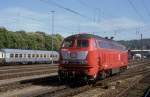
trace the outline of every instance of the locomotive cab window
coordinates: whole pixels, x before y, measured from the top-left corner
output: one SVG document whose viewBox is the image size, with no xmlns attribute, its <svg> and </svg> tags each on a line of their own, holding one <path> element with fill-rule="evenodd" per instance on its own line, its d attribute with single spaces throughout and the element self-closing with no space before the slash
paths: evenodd
<svg viewBox="0 0 150 97">
<path fill-rule="evenodd" d="M 71 47 L 73 47 L 74 41 L 75 40 L 67 39 L 69 40 L 64 40 L 62 47 L 66 48 Z"/>
<path fill-rule="evenodd" d="M 88 47 L 89 45 L 89 41 L 87 40 L 77 40 L 77 47 Z"/>
</svg>

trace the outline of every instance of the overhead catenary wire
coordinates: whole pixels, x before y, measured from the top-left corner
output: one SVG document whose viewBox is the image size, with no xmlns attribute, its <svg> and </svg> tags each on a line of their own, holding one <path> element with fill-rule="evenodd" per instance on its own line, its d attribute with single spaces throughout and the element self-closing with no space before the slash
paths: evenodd
<svg viewBox="0 0 150 97">
<path fill-rule="evenodd" d="M 143 17 L 136 7 L 131 0 L 127 0 L 133 9 L 140 19 L 141 21 L 145 21 L 144 17 Z"/>
<path fill-rule="evenodd" d="M 101 16 L 102 14 L 106 14 L 101 8 L 93 6 L 91 6 L 88 4 L 83 0 L 77 0 L 75 1 L 79 1 L 77 2 L 84 6 L 88 8 L 90 8 L 95 11 L 96 10 L 100 12 L 101 12 Z M 114 17 L 113 15 L 109 13 L 110 14 L 107 13 L 109 16 Z"/>
<path fill-rule="evenodd" d="M 150 18 L 150 12 L 147 6 L 148 5 L 146 5 L 144 0 L 141 0 L 141 5 L 142 3 L 143 7 L 147 13 L 147 14 Z"/>
<path fill-rule="evenodd" d="M 145 20 L 143 16 L 142 14 L 141 16 L 141 14 L 136 7 L 131 0 L 127 0 L 135 12 L 143 23 Z M 139 25 L 139 29 L 138 31 L 136 27 L 136 34 L 140 34 L 141 35 L 142 35 L 142 31 L 141 34 L 140 33 L 139 31 L 141 27 Z M 143 25 L 142 25 L 143 27 L 145 26 Z M 141 47 L 142 49 L 142 44 Z M 139 33 L 137 33 L 137 32 L 138 32 Z M 142 39 L 141 40 L 142 42 Z"/>
<path fill-rule="evenodd" d="M 90 8 L 94 14 L 93 19 L 94 24 L 95 23 L 99 23 L 100 21 L 101 16 L 100 18 L 101 15 L 102 17 L 102 13 L 103 13 L 100 8 L 93 7 L 89 5 L 82 0 L 76 0 L 79 4 L 85 6 L 86 8 Z"/>
<path fill-rule="evenodd" d="M 96 12 L 97 14 L 96 13 L 93 19 L 93 22 L 96 23 L 100 23 L 102 21 L 102 17 L 103 19 L 105 14 L 106 14 L 102 9 L 98 7 L 92 6 L 90 4 L 86 4 L 88 3 L 83 0 L 74 0 L 76 1 L 81 5 L 87 7 L 85 8 L 90 8 L 91 10 Z M 108 16 L 112 18 L 112 17 L 115 18 L 117 18 L 115 16 L 109 13 L 108 12 L 106 16 Z M 114 32 L 115 34 L 113 35 L 116 35 L 116 32 Z M 120 28 L 117 29 L 120 30 Z"/>
<path fill-rule="evenodd" d="M 50 0 L 48 3 L 47 0 L 39 0 L 45 3 L 55 5 L 57 7 L 65 10 L 69 12 L 77 15 L 83 18 L 85 18 L 89 20 L 91 20 L 91 18 L 83 14 L 79 13 L 79 12 L 69 8 L 63 6 L 58 3 L 55 3 L 57 2 Z M 49 2 L 50 2 L 51 3 L 49 3 Z"/>
</svg>

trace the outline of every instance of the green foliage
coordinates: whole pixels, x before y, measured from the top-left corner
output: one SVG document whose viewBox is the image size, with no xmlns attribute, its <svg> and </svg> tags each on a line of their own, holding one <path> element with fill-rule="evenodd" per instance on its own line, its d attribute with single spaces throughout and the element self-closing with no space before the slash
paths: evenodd
<svg viewBox="0 0 150 97">
<path fill-rule="evenodd" d="M 62 42 L 63 38 L 62 36 L 58 34 L 54 35 L 49 35 L 43 32 L 38 31 L 36 32 L 32 32 L 18 31 L 14 32 L 12 31 L 8 31 L 8 30 L 4 28 L 0 28 L 0 48 L 12 48 L 27 49 L 46 50 L 51 50 L 52 48 L 51 41 L 52 43 L 52 39 L 53 37 L 54 45 L 53 50 L 59 50 L 61 42 Z"/>
</svg>

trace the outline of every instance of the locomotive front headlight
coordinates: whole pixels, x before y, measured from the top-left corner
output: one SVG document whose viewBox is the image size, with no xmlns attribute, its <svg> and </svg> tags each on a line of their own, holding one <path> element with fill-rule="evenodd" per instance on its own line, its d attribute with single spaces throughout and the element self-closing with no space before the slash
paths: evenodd
<svg viewBox="0 0 150 97">
<path fill-rule="evenodd" d="M 79 63 L 83 64 L 87 64 L 87 60 L 83 60 Z"/>
<path fill-rule="evenodd" d="M 88 54 L 88 51 L 80 51 L 78 52 L 77 53 L 77 59 L 84 60 L 85 60 Z"/>
</svg>

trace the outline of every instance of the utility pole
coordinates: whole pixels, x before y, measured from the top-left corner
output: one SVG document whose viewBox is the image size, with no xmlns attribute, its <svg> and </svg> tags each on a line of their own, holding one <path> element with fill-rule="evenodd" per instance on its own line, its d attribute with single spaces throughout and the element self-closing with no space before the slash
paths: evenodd
<svg viewBox="0 0 150 97">
<path fill-rule="evenodd" d="M 141 40 L 141 58 L 143 54 L 142 55 L 143 45 L 143 37 L 142 33 L 140 34 Z"/>
<path fill-rule="evenodd" d="M 141 54 L 141 61 L 143 57 L 143 52 L 142 54 L 143 50 L 143 35 L 140 31 L 140 27 L 138 28 L 136 28 L 136 34 L 140 36 L 140 48 L 138 48 L 142 51 L 138 52 Z"/>
<path fill-rule="evenodd" d="M 52 35 L 51 39 L 52 37 L 51 41 L 51 45 L 52 57 L 52 63 L 50 64 L 53 64 L 53 56 L 54 58 L 53 51 L 53 40 L 54 28 L 54 15 L 55 11 L 51 11 L 52 16 L 51 17 L 51 22 L 52 20 L 51 24 L 52 22 L 51 27 L 52 31 Z"/>
</svg>

